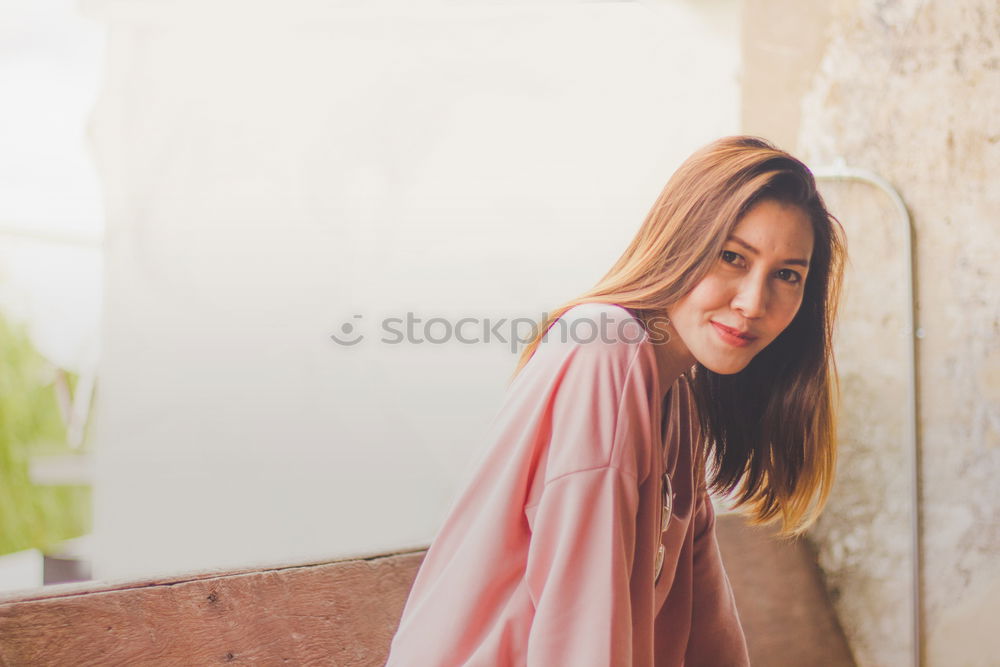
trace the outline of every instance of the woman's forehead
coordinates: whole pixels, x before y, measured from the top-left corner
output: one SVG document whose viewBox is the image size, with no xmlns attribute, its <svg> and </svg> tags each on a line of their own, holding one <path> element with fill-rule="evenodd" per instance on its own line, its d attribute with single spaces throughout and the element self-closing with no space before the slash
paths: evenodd
<svg viewBox="0 0 1000 667">
<path fill-rule="evenodd" d="M 781 255 L 781 259 L 801 260 L 808 261 L 812 251 L 814 239 L 814 231 L 808 214 L 799 206 L 772 200 L 765 200 L 757 203 L 741 217 L 727 239 L 740 245 L 753 254 Z M 790 263 L 802 263 L 797 260 Z"/>
</svg>

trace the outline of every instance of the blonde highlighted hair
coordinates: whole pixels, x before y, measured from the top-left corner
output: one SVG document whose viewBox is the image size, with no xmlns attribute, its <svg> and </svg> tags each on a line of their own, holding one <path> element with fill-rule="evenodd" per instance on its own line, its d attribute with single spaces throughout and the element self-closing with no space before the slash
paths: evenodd
<svg viewBox="0 0 1000 667">
<path fill-rule="evenodd" d="M 836 463 L 835 391 L 839 391 L 832 341 L 847 245 L 841 224 L 827 210 L 810 170 L 800 161 L 760 137 L 736 136 L 716 140 L 692 154 L 667 182 L 631 243 L 603 278 L 590 290 L 551 312 L 522 351 L 514 376 L 525 366 L 550 326 L 571 307 L 586 303 L 613 303 L 629 309 L 652 333 L 652 325 L 673 304 L 693 289 L 719 260 L 726 239 L 751 206 L 765 198 L 795 205 L 807 213 L 814 231 L 814 246 L 801 305 L 793 321 L 740 372 L 729 375 L 718 374 L 697 363 L 684 373 L 692 384 L 702 428 L 697 472 L 707 471 L 710 490 L 733 496 L 734 506 L 750 516 L 751 524 L 781 523 L 780 533 L 790 537 L 802 533 L 819 517 L 833 485 Z"/>
</svg>

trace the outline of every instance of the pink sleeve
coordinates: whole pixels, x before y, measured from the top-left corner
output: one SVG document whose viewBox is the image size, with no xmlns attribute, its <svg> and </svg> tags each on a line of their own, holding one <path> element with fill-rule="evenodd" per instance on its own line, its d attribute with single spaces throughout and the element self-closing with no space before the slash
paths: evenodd
<svg viewBox="0 0 1000 667">
<path fill-rule="evenodd" d="M 524 580 L 535 609 L 528 640 L 527 665 L 545 667 L 552 665 L 630 665 L 633 661 L 632 601 L 630 591 L 635 550 L 640 478 L 648 473 L 651 430 L 648 360 L 635 347 L 621 343 L 608 345 L 599 342 L 572 347 L 572 358 L 564 368 L 559 387 L 550 408 L 550 444 L 544 469 L 545 483 L 539 498 L 524 511 L 533 522 Z"/>
<path fill-rule="evenodd" d="M 548 336 L 512 383 L 502 409 L 491 428 L 492 445 L 474 475 L 452 505 L 417 574 L 390 648 L 389 665 L 450 667 L 459 665 L 598 666 L 633 664 L 632 584 L 639 595 L 648 590 L 652 608 L 653 567 L 633 573 L 633 558 L 646 565 L 651 556 L 635 548 L 637 523 L 641 482 L 649 478 L 656 428 L 654 417 L 655 355 L 644 342 L 642 326 L 618 306 L 586 303 L 573 308 L 565 318 L 580 337 Z M 588 320 L 595 323 L 606 315 L 622 336 L 581 341 Z"/>
<path fill-rule="evenodd" d="M 536 609 L 529 636 L 527 662 L 528 666 L 571 665 L 632 665 L 632 627 L 630 589 L 638 498 L 637 480 L 616 468 L 602 467 L 571 473 L 548 483 L 537 508 L 526 573 L 527 585 Z"/>
<path fill-rule="evenodd" d="M 715 512 L 708 494 L 703 488 L 698 500 L 695 521 L 695 530 L 693 580 L 694 597 L 692 627 L 685 659 L 685 667 L 715 667 L 719 665 L 730 667 L 742 667 L 750 665 L 747 647 L 729 580 L 724 568 L 716 536 Z"/>
</svg>

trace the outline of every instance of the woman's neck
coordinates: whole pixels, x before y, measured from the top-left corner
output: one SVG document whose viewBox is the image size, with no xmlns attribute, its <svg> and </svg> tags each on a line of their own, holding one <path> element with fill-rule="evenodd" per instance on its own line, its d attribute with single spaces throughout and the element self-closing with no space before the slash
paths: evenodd
<svg viewBox="0 0 1000 667">
<path fill-rule="evenodd" d="M 662 401 L 672 386 L 682 373 L 692 367 L 696 360 L 678 335 L 672 324 L 668 322 L 668 324 L 660 330 L 669 335 L 664 336 L 665 340 L 653 343 L 657 361 L 659 383 L 660 387 L 660 400 Z"/>
</svg>

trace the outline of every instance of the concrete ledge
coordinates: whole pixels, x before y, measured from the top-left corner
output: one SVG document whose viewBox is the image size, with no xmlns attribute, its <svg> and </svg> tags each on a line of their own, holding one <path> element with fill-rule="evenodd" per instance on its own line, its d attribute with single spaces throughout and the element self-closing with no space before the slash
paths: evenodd
<svg viewBox="0 0 1000 667">
<path fill-rule="evenodd" d="M 800 667 L 804 665 L 821 665 L 825 667 L 856 667 L 851 652 L 828 597 L 813 549 L 807 541 L 802 539 L 792 541 L 776 538 L 774 529 L 748 526 L 740 515 L 729 514 L 717 516 L 717 536 L 725 565 L 736 599 L 754 667 Z"/>
</svg>

